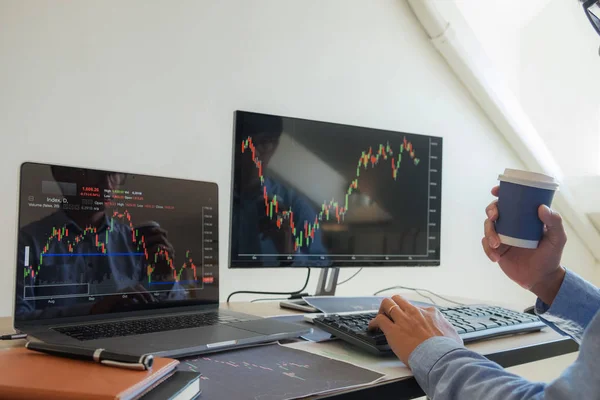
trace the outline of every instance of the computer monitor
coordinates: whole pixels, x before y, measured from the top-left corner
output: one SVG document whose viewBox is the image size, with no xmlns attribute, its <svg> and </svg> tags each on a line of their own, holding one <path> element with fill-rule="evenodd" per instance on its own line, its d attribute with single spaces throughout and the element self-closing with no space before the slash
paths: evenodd
<svg viewBox="0 0 600 400">
<path fill-rule="evenodd" d="M 439 266 L 440 262 L 440 240 L 442 165 L 442 138 L 430 136 L 240 111 L 236 111 L 234 125 L 230 268 L 331 267 Z"/>
</svg>

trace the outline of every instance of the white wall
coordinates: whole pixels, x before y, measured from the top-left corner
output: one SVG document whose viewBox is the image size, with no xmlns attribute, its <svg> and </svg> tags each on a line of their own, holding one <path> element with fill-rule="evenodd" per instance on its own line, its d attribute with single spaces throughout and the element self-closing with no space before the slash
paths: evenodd
<svg viewBox="0 0 600 400">
<path fill-rule="evenodd" d="M 369 294 L 388 285 L 399 284 L 425 287 L 445 293 L 495 300 L 531 302 L 532 297 L 512 284 L 483 254 L 480 247 L 485 206 L 492 200 L 489 190 L 503 168 L 522 166 L 428 41 L 405 1 L 280 1 L 276 0 L 184 1 L 86 1 L 39 2 L 15 0 L 0 2 L 0 131 L 4 141 L 0 179 L 5 189 L 1 201 L 0 254 L 7 255 L 0 269 L 0 316 L 11 312 L 15 246 L 18 166 L 26 159 L 213 181 L 220 184 L 222 300 L 233 289 L 294 290 L 302 284 L 305 271 L 227 270 L 227 241 L 233 110 L 242 109 L 372 127 L 444 136 L 442 267 L 438 268 L 369 270 L 339 289 L 340 295 Z M 593 269 L 593 260 L 577 240 L 570 241 L 565 260 L 587 274 Z M 342 278 L 355 270 L 343 271 Z"/>
<path fill-rule="evenodd" d="M 598 35 L 590 24 L 578 0 L 485 0 L 455 0 L 456 4 L 489 56 L 506 79 L 507 85 L 517 97 L 539 133 L 544 139 L 566 176 L 600 175 L 600 80 L 594 78 L 600 66 L 598 54 Z M 441 0 L 437 3 L 453 3 Z"/>
<path fill-rule="evenodd" d="M 587 19 L 579 3 L 575 1 L 552 0 L 545 8 L 522 29 L 519 50 L 519 55 L 521 60 L 520 81 L 521 102 L 537 128 L 543 135 L 555 157 L 567 175 L 573 176 L 600 175 L 600 81 L 596 76 L 600 68 L 600 58 L 598 53 L 599 37 Z M 600 207 L 596 207 L 596 211 L 600 211 Z"/>
<path fill-rule="evenodd" d="M 487 49 L 492 50 L 487 53 L 495 67 L 502 72 L 510 88 L 518 95 L 519 91 L 521 60 L 519 56 L 520 38 L 521 29 L 533 19 L 551 0 L 530 0 L 526 1 L 516 0 L 488 0 L 484 1 L 464 0 L 456 0 L 452 2 L 462 13 L 475 33 L 479 42 Z M 437 4 L 444 3 L 444 0 L 440 0 Z"/>
</svg>

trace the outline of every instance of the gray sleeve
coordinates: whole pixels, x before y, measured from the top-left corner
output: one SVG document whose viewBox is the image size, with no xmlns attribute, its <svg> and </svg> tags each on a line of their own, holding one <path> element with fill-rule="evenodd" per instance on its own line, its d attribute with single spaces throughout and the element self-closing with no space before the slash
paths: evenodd
<svg viewBox="0 0 600 400">
<path fill-rule="evenodd" d="M 598 398 L 600 391 L 600 381 L 597 374 L 600 369 L 600 313 L 598 313 L 590 324 L 583 337 L 579 355 L 575 363 L 567 368 L 560 377 L 549 384 L 528 381 L 505 370 L 499 365 L 479 354 L 469 350 L 449 338 L 439 337 L 433 338 L 421 344 L 410 356 L 409 364 L 420 386 L 432 400 L 471 399 L 504 400 L 545 399 L 549 400 L 588 399 Z"/>
</svg>

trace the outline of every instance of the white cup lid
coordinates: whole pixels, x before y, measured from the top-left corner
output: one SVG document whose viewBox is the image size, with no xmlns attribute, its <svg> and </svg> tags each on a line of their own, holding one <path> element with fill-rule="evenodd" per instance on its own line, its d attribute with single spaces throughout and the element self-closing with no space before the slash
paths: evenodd
<svg viewBox="0 0 600 400">
<path fill-rule="evenodd" d="M 558 180 L 548 175 L 526 171 L 506 168 L 503 174 L 499 175 L 498 179 L 503 182 L 507 182 L 527 186 L 549 190 L 557 190 L 559 186 Z"/>
</svg>

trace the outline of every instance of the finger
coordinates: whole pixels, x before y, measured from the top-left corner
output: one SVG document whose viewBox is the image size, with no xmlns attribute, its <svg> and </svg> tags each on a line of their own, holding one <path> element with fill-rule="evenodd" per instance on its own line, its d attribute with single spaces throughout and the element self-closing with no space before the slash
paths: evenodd
<svg viewBox="0 0 600 400">
<path fill-rule="evenodd" d="M 378 314 L 374 319 L 370 321 L 368 328 L 370 330 L 374 330 L 379 329 L 385 334 L 389 333 L 393 328 L 394 324 L 386 315 Z"/>
<path fill-rule="evenodd" d="M 501 243 L 498 235 L 496 232 L 494 223 L 490 219 L 486 219 L 484 223 L 484 234 L 491 248 L 495 249 L 499 247 Z"/>
<path fill-rule="evenodd" d="M 541 205 L 538 210 L 539 217 L 549 229 L 558 228 L 562 228 L 562 219 L 561 215 L 557 212 L 553 211 L 552 209 L 545 205 Z"/>
<path fill-rule="evenodd" d="M 399 306 L 401 310 L 407 313 L 414 314 L 419 312 L 419 310 L 413 305 L 401 296 L 400 295 L 396 295 L 392 297 L 392 300 Z"/>
<path fill-rule="evenodd" d="M 425 320 L 432 320 L 434 317 L 436 313 L 436 309 L 433 307 L 426 307 L 428 308 L 422 307 L 418 307 L 419 310 L 423 316 Z"/>
<path fill-rule="evenodd" d="M 137 293 L 143 300 L 146 304 L 152 302 L 153 298 L 151 294 L 147 292 L 146 288 L 142 285 L 141 284 L 137 284 L 136 286 L 135 284 L 134 290 L 139 293 Z"/>
<path fill-rule="evenodd" d="M 391 306 L 387 313 L 388 318 L 392 320 L 395 323 L 402 321 L 402 317 L 404 316 L 404 312 L 401 310 L 397 304 L 393 304 L 395 305 Z"/>
<path fill-rule="evenodd" d="M 545 205 L 539 206 L 538 213 L 539 217 L 545 225 L 547 230 L 546 235 L 552 244 L 556 246 L 563 246 L 566 244 L 567 238 L 565 230 L 563 224 L 561 215 Z"/>
<path fill-rule="evenodd" d="M 494 249 L 490 246 L 489 241 L 486 237 L 484 237 L 481 242 L 485 253 L 492 262 L 498 262 L 500 259 L 500 254 Z"/>
<path fill-rule="evenodd" d="M 389 317 L 392 321 L 396 321 L 400 316 L 397 312 L 401 312 L 396 302 L 391 299 L 387 298 L 386 298 L 382 301 L 380 309 L 380 314 Z M 393 314 L 396 316 L 396 320 L 392 315 Z"/>
<path fill-rule="evenodd" d="M 496 186 L 492 188 L 491 193 L 494 196 L 498 197 L 499 195 L 499 186 Z"/>
<path fill-rule="evenodd" d="M 447 333 L 452 333 L 453 338 L 461 344 L 463 344 L 462 338 L 459 335 L 456 329 L 448 319 L 438 310 L 438 312 L 433 313 L 430 315 L 434 324 L 439 327 L 443 327 L 445 337 Z"/>
<path fill-rule="evenodd" d="M 385 300 L 387 299 L 383 299 L 381 303 L 379 309 L 378 314 L 382 314 L 385 315 L 386 309 L 384 308 Z"/>
<path fill-rule="evenodd" d="M 487 206 L 485 210 L 488 217 L 491 221 L 495 221 L 498 217 L 497 200 L 491 203 Z"/>
<path fill-rule="evenodd" d="M 488 239 L 484 237 L 482 240 L 482 246 L 484 251 L 491 261 L 496 262 L 500 260 L 511 248 L 511 246 L 503 244 L 502 243 L 495 249 L 490 246 Z"/>
</svg>

